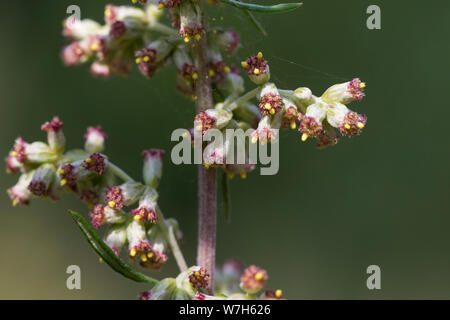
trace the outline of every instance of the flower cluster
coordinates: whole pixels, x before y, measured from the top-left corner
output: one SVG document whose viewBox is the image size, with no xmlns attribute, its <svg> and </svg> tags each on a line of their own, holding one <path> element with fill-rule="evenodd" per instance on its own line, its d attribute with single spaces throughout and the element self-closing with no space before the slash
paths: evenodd
<svg viewBox="0 0 450 320">
<path fill-rule="evenodd" d="M 126 6 L 107 5 L 105 11 L 105 22 L 104 26 L 90 19 L 81 20 L 67 19 L 64 24 L 64 35 L 73 41 L 63 49 L 62 56 L 66 65 L 72 66 L 91 61 L 91 74 L 102 77 L 108 77 L 112 74 L 128 75 L 131 71 L 133 64 L 137 65 L 139 71 L 146 77 L 151 77 L 160 69 L 173 65 L 177 68 L 177 88 L 180 93 L 195 100 L 196 82 L 199 76 L 196 67 L 193 62 L 191 49 L 195 42 L 206 36 L 210 49 L 208 59 L 208 74 L 212 82 L 229 93 L 242 90 L 242 79 L 236 69 L 225 64 L 221 52 L 233 55 L 240 46 L 239 36 L 235 31 L 218 29 L 213 30 L 207 33 L 202 23 L 198 5 L 195 1 L 187 0 L 160 0 L 158 5 L 145 1 L 132 1 L 143 4 L 142 8 Z M 161 23 L 162 9 L 165 9 L 174 27 L 167 26 Z"/>
<path fill-rule="evenodd" d="M 140 266 L 147 268 L 158 269 L 167 261 L 168 244 L 167 236 L 158 225 L 159 219 L 157 202 L 158 198 L 157 188 L 161 179 L 163 151 L 155 149 L 144 151 L 143 183 L 135 182 L 131 179 L 120 185 L 116 184 L 117 177 L 123 178 L 123 172 L 107 160 L 103 153 L 106 135 L 100 127 L 89 127 L 85 135 L 85 150 L 65 150 L 65 138 L 62 130 L 63 123 L 57 116 L 49 122 L 44 123 L 41 128 L 47 133 L 47 142 L 38 142 L 28 143 L 22 138 L 17 138 L 11 151 L 5 160 L 8 173 L 20 172 L 21 174 L 16 185 L 9 189 L 8 193 L 14 205 L 26 205 L 34 198 L 50 198 L 58 201 L 64 193 L 74 193 L 91 208 L 90 218 L 93 227 L 97 229 L 104 225 L 109 225 L 105 241 L 117 255 L 124 246 L 128 244 L 128 255 L 131 260 L 139 259 Z M 165 225 L 172 228 L 178 241 L 181 239 L 178 230 L 178 223 L 172 219 L 164 220 Z"/>
<path fill-rule="evenodd" d="M 332 86 L 323 93 L 321 97 L 314 96 L 309 88 L 303 87 L 293 90 L 283 90 L 278 88 L 275 83 L 270 82 L 270 74 L 268 62 L 261 52 L 242 62 L 242 66 L 250 78 L 258 87 L 238 98 L 233 94 L 222 102 L 216 104 L 214 108 L 202 111 L 196 115 L 194 122 L 194 129 L 199 130 L 204 134 L 211 129 L 218 129 L 224 131 L 228 129 L 253 129 L 251 136 L 251 143 L 259 143 L 264 144 L 278 141 L 279 129 L 288 128 L 300 131 L 301 140 L 305 141 L 309 138 L 316 138 L 318 147 L 323 148 L 337 144 L 340 135 L 345 136 L 358 136 L 366 125 L 367 119 L 365 115 L 359 114 L 349 109 L 346 105 L 354 101 L 360 101 L 364 96 L 365 83 L 356 78 L 350 81 Z M 231 176 L 237 172 L 244 176 L 255 167 L 251 165 L 229 165 L 223 160 L 228 151 L 226 141 L 223 145 L 208 152 L 203 162 L 206 167 L 212 166 L 221 167 Z M 256 104 L 250 101 L 256 97 Z"/>
</svg>

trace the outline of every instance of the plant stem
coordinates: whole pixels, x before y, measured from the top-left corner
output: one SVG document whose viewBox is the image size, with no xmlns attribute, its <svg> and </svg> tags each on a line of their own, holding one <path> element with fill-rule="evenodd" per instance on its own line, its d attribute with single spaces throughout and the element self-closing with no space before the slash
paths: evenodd
<svg viewBox="0 0 450 320">
<path fill-rule="evenodd" d="M 159 227 L 162 229 L 163 233 L 167 236 L 167 240 L 170 246 L 178 266 L 181 272 L 185 272 L 188 268 L 183 255 L 177 241 L 172 227 L 167 225 L 165 218 L 161 210 L 158 205 L 157 209 L 157 213 L 160 219 L 158 223 Z"/>
<path fill-rule="evenodd" d="M 258 93 L 261 90 L 260 87 L 258 87 L 246 93 L 240 97 L 236 99 L 231 102 L 227 103 L 225 103 L 224 108 L 226 108 L 232 111 L 238 107 L 243 103 L 247 102 L 249 100 L 253 99 Z"/>
<path fill-rule="evenodd" d="M 197 265 L 206 268 L 210 276 L 210 280 L 207 290 L 209 294 L 214 294 L 215 249 L 216 243 L 216 187 L 217 189 L 216 169 L 213 168 L 207 169 L 201 164 L 198 169 L 198 237 L 197 260 Z M 193 48 L 193 53 L 196 67 L 199 75 L 196 86 L 196 92 L 197 98 L 196 102 L 198 111 L 213 108 L 213 103 L 212 90 L 207 68 L 207 44 L 206 37 L 204 34 L 199 41 L 194 43 Z M 205 25 L 205 20 L 203 16 L 202 5 L 201 1 L 197 1 L 202 15 L 203 25 Z"/>
</svg>

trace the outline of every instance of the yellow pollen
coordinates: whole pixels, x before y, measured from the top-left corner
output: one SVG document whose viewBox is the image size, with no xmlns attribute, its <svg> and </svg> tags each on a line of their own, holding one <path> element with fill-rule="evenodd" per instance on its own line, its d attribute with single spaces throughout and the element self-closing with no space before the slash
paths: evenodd
<svg viewBox="0 0 450 320">
<path fill-rule="evenodd" d="M 255 135 L 254 137 L 252 137 L 251 141 L 254 145 L 258 140 L 258 139 Z"/>
<path fill-rule="evenodd" d="M 140 58 L 138 58 L 135 60 L 136 64 L 140 64 L 142 61 L 142 59 Z"/>
<path fill-rule="evenodd" d="M 97 43 L 93 43 L 90 48 L 92 52 L 93 51 L 97 51 L 99 48 L 99 44 Z"/>
<path fill-rule="evenodd" d="M 262 52 L 259 52 L 257 55 L 257 57 L 260 61 L 263 57 L 263 56 Z"/>
<path fill-rule="evenodd" d="M 198 131 L 202 130 L 203 126 L 201 124 L 197 126 L 194 128 Z"/>
<path fill-rule="evenodd" d="M 214 70 L 210 69 L 209 72 L 209 76 L 211 76 L 211 77 L 215 75 L 215 74 Z"/>
<path fill-rule="evenodd" d="M 163 4 L 159 4 L 158 7 L 159 11 L 160 10 L 164 8 L 164 5 Z M 133 0 L 133 1 L 134 1 L 135 0 Z"/>
<path fill-rule="evenodd" d="M 264 108 L 268 110 L 272 109 L 272 106 L 268 103 L 267 102 L 264 106 Z"/>
<path fill-rule="evenodd" d="M 242 67 L 244 68 L 248 68 L 249 66 L 247 62 L 246 61 L 242 61 L 241 64 Z"/>
<path fill-rule="evenodd" d="M 224 70 L 226 73 L 230 73 L 231 71 L 231 70 L 227 65 L 224 69 Z"/>
<path fill-rule="evenodd" d="M 255 75 L 259 75 L 260 74 L 260 70 L 257 68 L 255 68 L 253 72 Z"/>
<path fill-rule="evenodd" d="M 65 174 L 65 171 L 62 169 L 61 169 L 57 172 L 61 175 Z"/>
<path fill-rule="evenodd" d="M 135 215 L 134 218 L 134 220 L 139 221 L 141 218 L 141 216 L 139 215 Z"/>
<path fill-rule="evenodd" d="M 110 201 L 109 200 L 108 205 L 110 208 L 114 208 L 116 206 L 116 202 L 114 201 Z"/>
<path fill-rule="evenodd" d="M 301 138 L 301 139 L 304 143 L 308 138 L 310 136 L 306 133 L 303 133 L 302 137 Z"/>
<path fill-rule="evenodd" d="M 148 258 L 152 258 L 153 257 L 153 253 L 151 252 L 150 252 L 147 254 Z"/>
<path fill-rule="evenodd" d="M 135 249 L 133 249 L 130 251 L 130 255 L 133 257 L 136 256 L 137 253 Z"/>
<path fill-rule="evenodd" d="M 199 34 L 197 34 L 194 36 L 197 41 L 199 41 L 201 39 L 201 35 Z"/>
<path fill-rule="evenodd" d="M 241 173 L 240 176 L 242 179 L 246 179 L 247 178 L 247 174 L 245 173 Z"/>
<path fill-rule="evenodd" d="M 204 167 L 207 169 L 209 169 L 211 165 L 207 163 L 204 163 Z"/>
<path fill-rule="evenodd" d="M 198 78 L 198 74 L 197 73 L 193 73 L 192 75 L 192 79 L 195 80 L 199 79 Z"/>
<path fill-rule="evenodd" d="M 197 278 L 200 277 L 200 273 L 197 271 L 196 270 L 195 275 Z"/>
<path fill-rule="evenodd" d="M 346 130 L 347 128 L 347 130 L 351 128 L 351 127 L 347 122 L 344 126 Z"/>
<path fill-rule="evenodd" d="M 227 174 L 227 175 L 229 179 L 233 179 L 234 178 L 234 174 L 230 173 Z"/>
<path fill-rule="evenodd" d="M 104 13 L 106 17 L 109 17 L 112 13 L 110 9 L 106 9 Z"/>
<path fill-rule="evenodd" d="M 85 162 L 89 164 L 90 162 L 91 164 L 92 160 L 91 158 L 87 158 L 86 160 L 85 158 Z"/>
<path fill-rule="evenodd" d="M 103 260 L 100 256 L 99 261 L 101 263 L 103 263 Z"/>
<path fill-rule="evenodd" d="M 11 157 L 17 157 L 17 152 L 15 151 L 13 151 L 10 153 Z"/>
<path fill-rule="evenodd" d="M 263 279 L 263 274 L 261 272 L 257 272 L 259 273 L 256 273 L 254 277 L 255 279 L 255 280 L 259 281 Z"/>
<path fill-rule="evenodd" d="M 139 1 L 137 0 L 132 0 L 132 3 L 135 4 Z"/>
<path fill-rule="evenodd" d="M 290 126 L 290 128 L 294 130 L 295 128 L 296 130 L 296 123 L 293 119 L 293 121 L 291 121 Z"/>
<path fill-rule="evenodd" d="M 359 129 L 363 129 L 365 125 L 363 124 L 365 123 L 359 122 L 358 121 L 357 126 Z"/>
<path fill-rule="evenodd" d="M 282 296 L 282 290 L 279 289 L 275 291 L 275 295 L 278 299 L 279 298 Z"/>
<path fill-rule="evenodd" d="M 269 111 L 271 115 L 274 115 L 275 113 L 275 109 L 271 108 L 273 109 L 269 109 L 271 110 Z"/>
<path fill-rule="evenodd" d="M 20 202 L 16 199 L 14 199 L 12 204 L 15 208 L 19 203 Z"/>
<path fill-rule="evenodd" d="M 187 35 L 184 39 L 185 44 L 186 43 L 189 43 L 190 39 L 189 35 L 188 37 Z"/>
<path fill-rule="evenodd" d="M 66 179 L 62 179 L 60 183 L 61 186 L 65 186 L 67 184 L 67 180 Z"/>
<path fill-rule="evenodd" d="M 149 62 L 150 61 L 150 57 L 149 56 L 145 56 L 143 59 L 144 62 Z"/>
<path fill-rule="evenodd" d="M 361 81 L 360 88 L 362 89 L 366 87 L 366 83 L 362 82 Z"/>
<path fill-rule="evenodd" d="M 148 260 L 146 255 L 144 253 L 141 257 L 141 259 L 144 263 L 145 262 Z"/>
</svg>

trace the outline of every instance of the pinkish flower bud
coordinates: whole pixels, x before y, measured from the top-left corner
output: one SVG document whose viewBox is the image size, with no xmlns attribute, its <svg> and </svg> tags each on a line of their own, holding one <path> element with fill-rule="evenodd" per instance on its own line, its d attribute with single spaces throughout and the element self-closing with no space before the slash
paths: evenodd
<svg viewBox="0 0 450 320">
<path fill-rule="evenodd" d="M 141 9 L 129 6 L 118 6 L 109 4 L 107 5 L 104 13 L 105 17 L 105 21 L 108 25 L 112 25 L 118 21 L 122 21 L 126 18 L 131 18 L 139 20 L 143 20 L 146 16 L 145 12 Z"/>
<path fill-rule="evenodd" d="M 241 76 L 239 71 L 231 66 L 230 70 L 232 71 L 226 73 L 224 80 L 224 81 L 219 84 L 219 87 L 224 90 L 230 95 L 238 95 L 242 94 L 245 90 L 244 84 L 244 80 Z"/>
<path fill-rule="evenodd" d="M 248 293 L 254 294 L 262 290 L 265 284 L 268 279 L 267 273 L 265 270 L 258 267 L 254 265 L 252 265 L 246 269 L 240 279 L 240 285 L 243 290 Z"/>
<path fill-rule="evenodd" d="M 322 96 L 322 100 L 328 103 L 332 103 L 337 102 L 343 104 L 347 104 L 353 101 L 357 100 L 361 100 L 364 96 L 364 89 L 367 85 L 365 83 L 360 81 L 360 79 L 356 78 L 351 81 L 345 83 L 339 84 L 334 85 L 328 89 L 326 91 Z"/>
<path fill-rule="evenodd" d="M 103 78 L 107 78 L 111 75 L 111 71 L 110 67 L 106 64 L 105 64 L 98 62 L 94 62 L 91 66 L 90 71 L 93 76 L 95 76 Z"/>
<path fill-rule="evenodd" d="M 296 129 L 299 125 L 303 116 L 298 110 L 296 105 L 291 100 L 287 99 L 283 99 L 284 106 L 283 109 L 284 110 L 283 115 L 283 123 L 282 127 L 287 127 L 292 129 Z"/>
<path fill-rule="evenodd" d="M 192 37 L 198 41 L 204 33 L 204 28 L 202 24 L 201 10 L 196 3 L 189 1 L 181 1 L 180 6 L 180 23 L 179 34 L 183 37 L 185 42 L 188 43 Z"/>
<path fill-rule="evenodd" d="M 364 127 L 366 126 L 367 119 L 365 115 L 357 114 L 356 112 L 350 111 L 345 115 L 345 119 L 344 117 L 343 122 L 339 127 L 339 131 L 340 131 L 342 135 L 351 135 L 349 136 L 359 135 Z"/>
<path fill-rule="evenodd" d="M 305 115 L 302 119 L 299 130 L 302 134 L 302 141 L 306 141 L 310 137 L 316 137 L 323 133 L 323 129 L 322 122 L 325 119 L 327 110 L 327 105 L 320 101 L 318 101 L 308 107 Z"/>
<path fill-rule="evenodd" d="M 143 152 L 144 159 L 143 172 L 143 179 L 145 183 L 153 188 L 157 188 L 162 177 L 162 173 L 163 157 L 165 153 L 164 150 L 156 149 L 151 149 Z"/>
<path fill-rule="evenodd" d="M 76 190 L 77 176 L 77 168 L 72 164 L 64 164 L 58 172 L 61 178 L 60 182 L 61 186 L 67 186 L 74 191 Z"/>
<path fill-rule="evenodd" d="M 78 41 L 76 41 L 63 48 L 62 53 L 62 58 L 65 65 L 70 66 L 78 65 L 86 60 L 85 52 Z"/>
<path fill-rule="evenodd" d="M 232 55 L 236 52 L 240 45 L 240 40 L 239 35 L 237 32 L 230 30 L 231 31 L 220 32 L 217 36 L 217 40 L 218 44 L 221 49 L 227 51 L 228 55 Z"/>
<path fill-rule="evenodd" d="M 98 153 L 92 153 L 88 158 L 84 160 L 82 165 L 86 170 L 97 173 L 97 174 L 102 175 L 104 174 L 106 166 L 106 160 L 104 156 Z"/>
<path fill-rule="evenodd" d="M 161 251 L 158 250 L 153 247 L 152 248 L 147 254 L 147 258 L 146 259 L 142 258 L 140 262 L 140 265 L 144 268 L 150 269 L 157 270 L 161 269 L 168 259 L 167 255 Z"/>
<path fill-rule="evenodd" d="M 136 258 L 140 258 L 141 261 L 146 262 L 148 258 L 147 254 L 151 253 L 151 249 L 152 249 L 150 244 L 146 238 L 146 234 L 145 229 L 143 222 L 138 221 L 134 220 L 127 226 L 127 237 L 129 244 L 129 257 L 134 260 Z"/>
<path fill-rule="evenodd" d="M 232 113 L 226 110 L 222 109 L 221 110 L 215 109 L 208 109 L 205 111 L 200 111 L 196 116 L 194 122 L 195 130 L 201 131 L 205 133 L 210 129 L 215 128 L 220 130 L 226 127 L 233 117 Z"/>
<path fill-rule="evenodd" d="M 158 195 L 156 191 L 147 187 L 144 193 L 140 199 L 138 208 L 132 210 L 132 214 L 134 215 L 134 219 L 146 222 L 155 223 L 158 219 L 157 215 L 156 210 Z"/>
<path fill-rule="evenodd" d="M 90 153 L 102 152 L 104 149 L 104 144 L 107 137 L 100 126 L 96 127 L 89 127 L 84 137 L 86 141 L 85 144 L 85 150 Z"/>
<path fill-rule="evenodd" d="M 41 126 L 41 130 L 47 132 L 48 140 L 49 145 L 52 150 L 59 154 L 63 154 L 65 147 L 65 137 L 62 130 L 63 123 L 58 117 L 54 117 L 51 122 L 46 122 Z"/>
<path fill-rule="evenodd" d="M 40 197 L 48 196 L 51 184 L 53 181 L 55 174 L 55 169 L 53 165 L 49 164 L 43 164 L 35 171 L 28 187 L 28 190 L 34 195 Z"/>
<path fill-rule="evenodd" d="M 278 92 L 278 88 L 272 83 L 265 84 L 260 93 L 259 99 L 260 101 L 259 105 L 260 111 L 262 115 L 273 115 L 281 111 L 284 105 L 283 101 L 281 97 Z"/>
<path fill-rule="evenodd" d="M 11 151 L 9 156 L 5 158 L 6 166 L 6 172 L 9 173 L 14 173 L 19 171 L 23 169 L 23 164 L 18 161 L 17 157 L 12 156 L 11 153 L 12 155 L 14 151 Z"/>
<path fill-rule="evenodd" d="M 208 74 L 211 82 L 217 84 L 222 83 L 227 74 L 231 72 L 231 68 L 226 65 L 223 60 L 211 60 L 208 64 Z"/>
<path fill-rule="evenodd" d="M 210 276 L 206 269 L 202 267 L 194 267 L 190 269 L 189 276 L 189 281 L 194 288 L 198 290 L 204 288 L 208 286 L 210 280 Z"/>
<path fill-rule="evenodd" d="M 168 56 L 172 50 L 172 46 L 168 42 L 164 40 L 159 40 L 151 43 L 146 47 L 140 50 L 135 53 L 137 63 L 142 74 L 148 77 L 152 77 L 157 70 L 162 67 L 164 61 Z"/>
<path fill-rule="evenodd" d="M 109 207 L 116 210 L 121 210 L 125 206 L 129 206 L 137 202 L 143 193 L 145 188 L 142 184 L 134 182 L 128 182 L 118 186 L 112 186 L 107 189 L 105 197 L 105 202 L 107 205 Z"/>
<path fill-rule="evenodd" d="M 65 20 L 64 25 L 63 35 L 67 37 L 78 39 L 83 39 L 92 34 L 97 34 L 102 32 L 102 26 L 96 22 L 92 20 L 87 19 L 81 20 L 71 17 L 71 18 Z"/>
<path fill-rule="evenodd" d="M 109 35 L 112 39 L 116 39 L 120 38 L 125 35 L 125 34 L 127 31 L 127 27 L 124 21 L 118 21 L 120 20 L 116 21 L 111 25 Z"/>
<path fill-rule="evenodd" d="M 270 77 L 270 71 L 269 66 L 260 51 L 256 56 L 253 56 L 246 60 L 241 63 L 242 67 L 246 70 L 248 74 L 250 79 L 257 85 L 261 85 L 269 81 Z"/>
<path fill-rule="evenodd" d="M 310 89 L 305 87 L 300 87 L 302 88 L 297 88 L 294 92 L 294 97 L 301 103 L 307 106 L 308 106 L 313 103 L 314 103 L 314 98 Z"/>
<path fill-rule="evenodd" d="M 13 148 L 9 155 L 10 157 L 14 157 L 19 163 L 24 164 L 39 164 L 47 162 L 52 162 L 58 159 L 58 155 L 46 144 L 42 142 L 35 142 L 30 144 L 21 138 L 16 138 Z"/>
<path fill-rule="evenodd" d="M 30 173 L 25 173 L 21 175 L 16 185 L 7 190 L 7 192 L 11 200 L 12 200 L 13 206 L 22 205 L 28 205 L 31 197 L 32 195 L 28 188 L 29 185 L 33 176 L 33 172 L 28 172 Z"/>
</svg>

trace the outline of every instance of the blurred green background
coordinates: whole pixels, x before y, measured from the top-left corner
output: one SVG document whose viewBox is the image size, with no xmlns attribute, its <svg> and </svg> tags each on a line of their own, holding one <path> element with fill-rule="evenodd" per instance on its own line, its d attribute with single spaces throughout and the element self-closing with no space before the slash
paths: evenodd
<svg viewBox="0 0 450 320">
<path fill-rule="evenodd" d="M 368 124 L 361 137 L 342 139 L 338 146 L 321 151 L 316 149 L 313 142 L 301 143 L 299 133 L 283 132 L 280 154 L 280 172 L 274 176 L 260 176 L 256 171 L 245 180 L 232 180 L 233 213 L 230 225 L 219 215 L 217 254 L 219 264 L 230 258 L 237 258 L 247 265 L 256 264 L 269 270 L 269 288 L 282 288 L 289 299 L 333 299 L 450 298 L 450 218 L 448 206 L 450 185 L 448 126 L 449 16 L 450 2 L 305 0 L 303 8 L 288 14 L 258 16 L 270 33 L 264 38 L 233 8 L 212 9 L 210 17 L 224 18 L 222 23 L 241 31 L 243 47 L 231 61 L 237 62 L 261 50 L 269 61 L 274 80 L 282 88 L 309 87 L 318 95 L 331 85 L 357 76 L 367 82 L 366 99 L 350 107 L 368 116 Z M 93 18 L 101 22 L 106 1 L 23 1 L 16 0 L 1 3 L 0 98 L 0 151 L 6 156 L 15 138 L 19 135 L 30 141 L 46 139 L 39 126 L 54 115 L 59 115 L 65 122 L 64 128 L 70 148 L 81 147 L 86 126 L 101 124 L 108 135 L 107 154 L 137 179 L 141 171 L 141 151 L 148 148 L 171 149 L 170 134 L 174 128 L 189 127 L 194 113 L 193 103 L 174 93 L 174 69 L 161 72 L 148 81 L 136 73 L 127 78 L 95 79 L 88 74 L 88 67 L 66 68 L 59 57 L 64 42 L 61 25 L 68 5 L 77 3 L 81 8 L 82 18 Z M 56 203 L 39 200 L 33 201 L 31 207 L 12 208 L 5 191 L 0 198 L 0 299 L 133 299 L 148 286 L 127 281 L 100 262 L 66 212 L 68 208 L 88 212 L 73 196 Z M 163 179 L 160 189 L 160 204 L 167 216 L 178 218 L 185 235 L 183 249 L 190 264 L 194 264 L 196 249 L 196 171 L 194 166 L 174 166 L 166 156 Z M 366 287 L 366 267 L 372 264 L 380 265 L 382 274 L 382 290 L 369 291 Z M 72 264 L 80 265 L 82 272 L 82 290 L 66 290 L 66 267 Z M 371 3 L 381 6 L 382 29 L 373 31 L 366 29 L 366 9 Z M 17 176 L 6 175 L 2 169 L 0 189 L 5 190 L 16 182 Z M 163 271 L 149 274 L 159 278 L 177 272 L 172 258 Z M 127 4 L 131 1 L 122 0 L 113 3 Z"/>
</svg>

